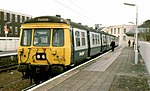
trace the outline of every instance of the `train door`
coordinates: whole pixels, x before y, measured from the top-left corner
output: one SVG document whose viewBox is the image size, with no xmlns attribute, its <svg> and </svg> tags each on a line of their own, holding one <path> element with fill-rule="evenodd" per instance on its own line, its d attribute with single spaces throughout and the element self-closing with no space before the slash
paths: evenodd
<svg viewBox="0 0 150 91">
<path fill-rule="evenodd" d="M 74 61 L 73 59 L 74 63 L 78 63 L 83 60 L 87 58 L 88 56 L 88 44 L 87 40 L 88 42 L 87 35 L 87 31 L 85 30 L 80 29 L 76 28 L 75 27 L 73 32 L 74 36 L 74 54 L 73 52 L 74 56 L 73 54 L 74 59 L 73 57 Z"/>
<path fill-rule="evenodd" d="M 67 50 L 66 49 L 65 40 L 66 42 L 65 37 L 65 33 L 66 33 L 63 28 L 56 28 L 52 29 L 52 37 L 51 46 L 52 44 L 51 48 L 51 52 L 52 56 L 50 56 L 54 59 L 52 59 L 53 61 L 51 62 L 55 65 L 56 64 L 62 65 L 60 64 L 66 65 L 66 62 L 68 62 L 68 60 L 66 56 L 67 56 L 66 52 Z M 50 57 L 49 59 L 51 59 Z"/>
<path fill-rule="evenodd" d="M 70 39 L 71 47 L 71 65 L 74 65 L 75 61 L 74 63 L 74 56 L 73 58 L 75 49 L 74 46 L 74 40 L 73 27 L 71 27 L 70 30 L 70 35 L 71 41 Z"/>
<path fill-rule="evenodd" d="M 107 49 L 107 44 L 106 35 L 104 34 L 102 34 L 102 52 L 105 52 Z"/>
</svg>

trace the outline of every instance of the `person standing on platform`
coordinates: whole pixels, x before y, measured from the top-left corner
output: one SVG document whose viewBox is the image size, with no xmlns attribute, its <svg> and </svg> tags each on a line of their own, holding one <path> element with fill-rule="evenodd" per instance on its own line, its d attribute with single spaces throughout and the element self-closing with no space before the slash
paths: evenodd
<svg viewBox="0 0 150 91">
<path fill-rule="evenodd" d="M 134 40 L 132 43 L 132 47 L 134 47 Z"/>
<path fill-rule="evenodd" d="M 113 40 L 110 45 L 112 50 L 113 52 L 115 47 L 115 42 Z"/>
<path fill-rule="evenodd" d="M 129 48 L 131 43 L 129 39 L 128 44 Z"/>
</svg>

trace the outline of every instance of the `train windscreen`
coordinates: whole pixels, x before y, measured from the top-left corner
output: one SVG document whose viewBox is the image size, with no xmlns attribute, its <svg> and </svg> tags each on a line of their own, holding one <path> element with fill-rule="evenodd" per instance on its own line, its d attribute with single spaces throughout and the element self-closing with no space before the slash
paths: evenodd
<svg viewBox="0 0 150 91">
<path fill-rule="evenodd" d="M 50 29 L 35 29 L 34 34 L 34 40 L 33 38 L 34 42 L 34 46 L 49 46 L 50 44 L 50 37 L 51 39 L 50 34 Z"/>
</svg>

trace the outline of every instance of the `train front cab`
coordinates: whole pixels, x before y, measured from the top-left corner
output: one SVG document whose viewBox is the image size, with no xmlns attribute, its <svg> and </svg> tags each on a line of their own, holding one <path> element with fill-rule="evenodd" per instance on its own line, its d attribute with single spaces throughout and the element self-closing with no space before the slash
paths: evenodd
<svg viewBox="0 0 150 91">
<path fill-rule="evenodd" d="M 65 24 L 32 24 L 34 25 L 23 24 L 21 28 L 20 44 L 18 48 L 18 61 L 19 65 L 18 70 L 21 72 L 35 72 L 40 73 L 43 71 L 47 71 L 51 70 L 51 72 L 53 72 L 60 71 L 60 73 L 63 71 L 66 66 L 70 65 L 71 57 L 71 53 L 70 34 L 70 29 L 69 25 Z"/>
</svg>

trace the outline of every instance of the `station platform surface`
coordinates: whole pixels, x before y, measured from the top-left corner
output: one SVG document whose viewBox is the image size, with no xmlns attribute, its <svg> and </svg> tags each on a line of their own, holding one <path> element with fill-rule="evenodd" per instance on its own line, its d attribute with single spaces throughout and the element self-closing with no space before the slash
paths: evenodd
<svg viewBox="0 0 150 91">
<path fill-rule="evenodd" d="M 149 86 L 148 82 L 149 78 L 149 74 L 141 57 L 139 57 L 139 64 L 137 65 L 134 64 L 134 51 L 132 47 L 118 47 L 113 51 L 115 52 L 110 52 L 103 56 L 97 59 L 96 60 L 95 62 L 88 66 L 75 73 L 66 79 L 62 81 L 61 81 L 57 84 L 50 85 L 48 89 L 45 91 L 148 91 Z M 136 81 L 136 80 L 140 80 L 140 82 Z M 142 82 L 143 81 L 143 83 L 139 83 Z M 137 79 L 135 80 L 136 77 Z M 131 80 L 130 78 L 131 76 Z"/>
<path fill-rule="evenodd" d="M 17 50 L 13 50 L 15 51 L 1 51 L 0 53 L 0 57 L 9 56 L 13 55 L 17 55 Z"/>
</svg>

